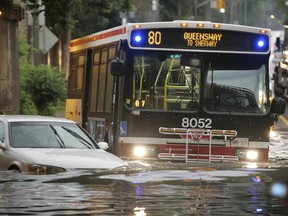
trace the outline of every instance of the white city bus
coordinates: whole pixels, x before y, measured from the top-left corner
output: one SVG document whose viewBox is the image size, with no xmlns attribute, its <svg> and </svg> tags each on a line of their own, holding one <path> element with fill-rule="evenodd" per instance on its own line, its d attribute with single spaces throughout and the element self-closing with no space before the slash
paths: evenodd
<svg viewBox="0 0 288 216">
<path fill-rule="evenodd" d="M 66 117 L 79 122 L 98 141 L 108 141 L 112 152 L 123 158 L 133 158 L 180 160 L 243 160 L 268 161 L 270 128 L 279 114 L 283 114 L 286 102 L 281 98 L 269 99 L 269 82 L 270 30 L 247 26 L 190 21 L 174 21 L 168 22 L 130 23 L 83 37 L 71 41 L 71 67 L 69 77 Z"/>
</svg>

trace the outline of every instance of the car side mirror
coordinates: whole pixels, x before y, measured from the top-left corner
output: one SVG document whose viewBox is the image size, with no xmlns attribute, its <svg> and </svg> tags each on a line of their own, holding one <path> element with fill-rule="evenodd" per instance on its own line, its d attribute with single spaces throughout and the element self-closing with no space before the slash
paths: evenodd
<svg viewBox="0 0 288 216">
<path fill-rule="evenodd" d="M 280 115 L 285 113 L 286 103 L 285 99 L 281 97 L 275 97 L 277 98 L 273 98 L 271 105 L 271 112 L 277 114 L 279 114 Z"/>
<path fill-rule="evenodd" d="M 109 146 L 107 142 L 101 142 L 103 141 L 97 143 L 100 149 L 105 150 L 106 150 L 110 147 Z"/>
<path fill-rule="evenodd" d="M 0 141 L 0 149 L 4 151 L 7 149 L 5 143 L 5 142 Z"/>
</svg>

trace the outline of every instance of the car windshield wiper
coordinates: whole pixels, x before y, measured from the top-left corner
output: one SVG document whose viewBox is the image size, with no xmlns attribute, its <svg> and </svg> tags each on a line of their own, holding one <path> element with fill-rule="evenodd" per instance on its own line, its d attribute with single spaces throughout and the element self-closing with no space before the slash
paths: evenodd
<svg viewBox="0 0 288 216">
<path fill-rule="evenodd" d="M 59 144 L 61 148 L 65 148 L 65 146 L 64 142 L 55 128 L 50 124 L 49 125 L 55 135 L 56 139 Z"/>
<path fill-rule="evenodd" d="M 92 147 L 93 149 L 93 145 L 86 140 L 76 132 L 70 129 L 63 126 L 61 127 L 73 136 L 83 144 L 87 147 L 91 149 Z"/>
</svg>

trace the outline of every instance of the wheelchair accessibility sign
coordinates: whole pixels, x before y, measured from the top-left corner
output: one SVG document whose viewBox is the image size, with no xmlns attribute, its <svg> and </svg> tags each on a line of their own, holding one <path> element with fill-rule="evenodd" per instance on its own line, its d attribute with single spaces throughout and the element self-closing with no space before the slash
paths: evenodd
<svg viewBox="0 0 288 216">
<path fill-rule="evenodd" d="M 120 124 L 120 136 L 127 136 L 127 121 L 121 121 Z"/>
</svg>

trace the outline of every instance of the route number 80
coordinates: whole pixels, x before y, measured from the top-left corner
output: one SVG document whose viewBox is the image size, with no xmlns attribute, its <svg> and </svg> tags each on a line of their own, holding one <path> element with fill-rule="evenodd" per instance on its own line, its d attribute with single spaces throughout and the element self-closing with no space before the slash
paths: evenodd
<svg viewBox="0 0 288 216">
<path fill-rule="evenodd" d="M 149 31 L 148 36 L 148 43 L 151 45 L 156 45 L 154 44 L 158 45 L 161 44 L 161 32 L 157 31 L 156 32 L 152 31 Z"/>
<path fill-rule="evenodd" d="M 212 120 L 209 118 L 192 118 L 190 119 L 186 117 L 182 119 L 182 127 L 185 128 L 212 128 Z"/>
</svg>

